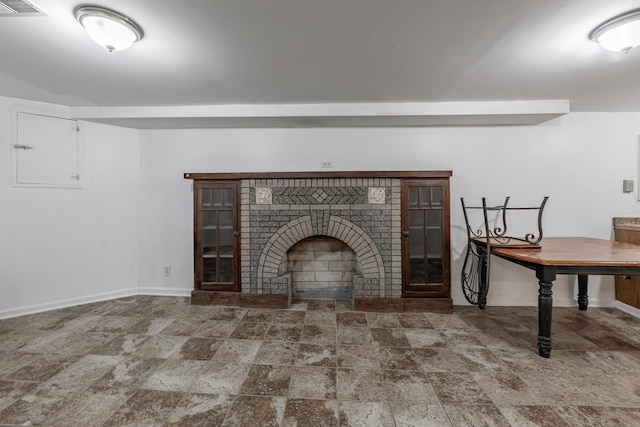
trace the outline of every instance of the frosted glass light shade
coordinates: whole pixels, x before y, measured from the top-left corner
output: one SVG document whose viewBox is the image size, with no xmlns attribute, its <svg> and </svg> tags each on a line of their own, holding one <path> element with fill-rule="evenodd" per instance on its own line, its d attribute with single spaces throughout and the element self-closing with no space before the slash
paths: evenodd
<svg viewBox="0 0 640 427">
<path fill-rule="evenodd" d="M 610 51 L 627 53 L 640 44 L 640 9 L 638 9 L 613 18 L 596 27 L 589 35 L 590 39 L 598 43 L 605 49 Z"/>
<path fill-rule="evenodd" d="M 74 14 L 79 23 L 83 26 L 91 38 L 98 44 L 110 51 L 126 49 L 143 36 L 142 29 L 133 21 L 127 17 L 116 12 L 108 9 L 96 7 L 80 7 L 75 10 Z"/>
</svg>

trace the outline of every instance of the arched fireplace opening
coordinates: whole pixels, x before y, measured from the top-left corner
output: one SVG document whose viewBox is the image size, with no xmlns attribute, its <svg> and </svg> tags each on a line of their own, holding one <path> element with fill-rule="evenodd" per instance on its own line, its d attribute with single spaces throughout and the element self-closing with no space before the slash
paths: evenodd
<svg viewBox="0 0 640 427">
<path fill-rule="evenodd" d="M 313 236 L 304 239 L 293 245 L 284 256 L 279 270 L 280 274 L 290 273 L 292 299 L 322 299 L 353 300 L 354 275 L 362 274 L 362 269 L 355 253 L 348 245 L 337 239 L 326 236 Z"/>
</svg>

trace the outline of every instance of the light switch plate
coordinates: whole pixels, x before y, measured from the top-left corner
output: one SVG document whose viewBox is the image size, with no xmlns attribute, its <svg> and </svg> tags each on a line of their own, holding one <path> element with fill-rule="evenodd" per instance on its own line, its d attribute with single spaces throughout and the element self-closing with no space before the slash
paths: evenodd
<svg viewBox="0 0 640 427">
<path fill-rule="evenodd" d="M 623 193 L 629 193 L 633 192 L 634 188 L 634 181 L 632 180 L 623 180 Z"/>
</svg>

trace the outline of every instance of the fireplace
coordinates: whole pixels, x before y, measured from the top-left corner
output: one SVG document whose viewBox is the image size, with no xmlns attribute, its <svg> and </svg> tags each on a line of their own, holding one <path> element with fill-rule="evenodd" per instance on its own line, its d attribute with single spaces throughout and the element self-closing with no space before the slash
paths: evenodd
<svg viewBox="0 0 640 427">
<path fill-rule="evenodd" d="M 449 293 L 448 214 L 448 172 L 344 172 L 340 173 L 295 173 L 185 174 L 185 178 L 194 179 L 195 265 L 196 286 L 191 300 L 197 303 L 206 303 L 275 304 L 287 307 L 294 298 L 330 298 L 351 300 L 358 308 L 389 306 L 394 310 L 404 310 L 408 304 L 418 306 L 426 304 L 415 297 L 426 296 L 445 307 L 452 307 Z M 420 185 L 439 200 L 432 205 L 429 217 L 442 218 L 438 234 L 441 238 L 439 259 L 429 259 L 429 266 L 440 266 L 438 283 L 404 284 L 413 277 L 406 268 L 422 261 L 411 257 L 407 248 L 412 235 L 409 219 L 403 218 L 403 212 L 409 210 L 409 191 L 404 188 L 410 184 Z M 207 266 L 207 278 L 202 275 L 203 265 Z M 426 224 L 422 232 L 426 237 Z"/>
<path fill-rule="evenodd" d="M 242 292 L 293 297 L 292 273 L 282 268 L 287 260 L 287 252 L 293 247 L 306 239 L 322 237 L 340 241 L 352 251 L 360 272 L 352 275 L 351 297 L 401 297 L 401 268 L 399 264 L 400 248 L 400 181 L 389 178 L 351 179 L 311 179 L 277 179 L 249 180 L 241 182 L 241 236 L 243 255 L 241 259 L 242 267 Z"/>
</svg>

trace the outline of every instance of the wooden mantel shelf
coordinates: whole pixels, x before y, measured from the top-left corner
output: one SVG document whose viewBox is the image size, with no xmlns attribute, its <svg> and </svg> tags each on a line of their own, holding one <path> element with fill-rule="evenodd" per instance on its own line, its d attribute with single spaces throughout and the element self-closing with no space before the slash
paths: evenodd
<svg viewBox="0 0 640 427">
<path fill-rule="evenodd" d="M 439 171 L 332 171 L 328 172 L 308 171 L 282 172 L 234 172 L 212 173 L 184 173 L 184 179 L 201 180 L 247 179 L 291 179 L 314 178 L 415 178 L 419 179 L 430 178 L 447 178 L 452 176 L 452 171 L 441 170 Z"/>
</svg>

